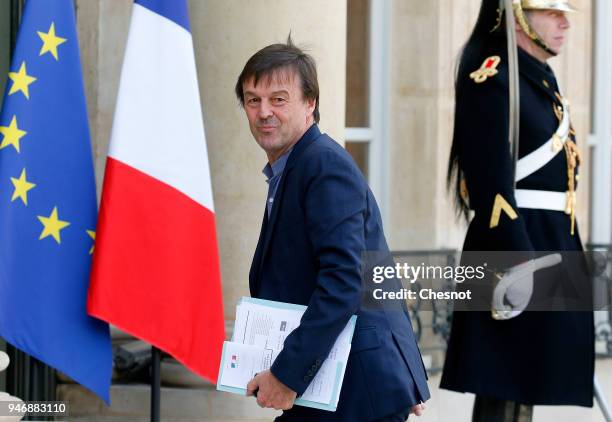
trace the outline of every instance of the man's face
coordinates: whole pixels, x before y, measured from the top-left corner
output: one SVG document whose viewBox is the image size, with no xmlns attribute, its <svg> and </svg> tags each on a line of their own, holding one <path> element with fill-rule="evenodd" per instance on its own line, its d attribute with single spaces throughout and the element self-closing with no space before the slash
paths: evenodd
<svg viewBox="0 0 612 422">
<path fill-rule="evenodd" d="M 566 39 L 566 33 L 570 26 L 570 25 L 565 12 L 554 10 L 533 10 L 528 12 L 527 16 L 531 26 L 538 35 L 549 47 L 553 51 L 559 55 Z"/>
<path fill-rule="evenodd" d="M 273 162 L 296 143 L 313 123 L 313 112 L 315 105 L 315 100 L 304 100 L 301 88 L 301 81 L 299 75 L 291 69 L 280 69 L 268 77 L 267 75 L 259 79 L 256 86 L 253 77 L 243 83 L 244 105 L 251 132 L 261 148 L 265 150 L 271 163 Z"/>
</svg>

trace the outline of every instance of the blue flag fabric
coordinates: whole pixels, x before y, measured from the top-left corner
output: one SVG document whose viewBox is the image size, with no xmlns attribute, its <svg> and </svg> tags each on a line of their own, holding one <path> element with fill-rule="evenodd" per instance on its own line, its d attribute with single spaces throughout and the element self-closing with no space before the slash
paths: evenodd
<svg viewBox="0 0 612 422">
<path fill-rule="evenodd" d="M 73 5 L 73 0 L 30 0 L 26 3 L 8 78 L 0 120 L 0 336 L 16 347 L 64 373 L 108 402 L 112 365 L 112 354 L 108 324 L 86 315 L 86 301 L 97 214 L 94 172 Z"/>
</svg>

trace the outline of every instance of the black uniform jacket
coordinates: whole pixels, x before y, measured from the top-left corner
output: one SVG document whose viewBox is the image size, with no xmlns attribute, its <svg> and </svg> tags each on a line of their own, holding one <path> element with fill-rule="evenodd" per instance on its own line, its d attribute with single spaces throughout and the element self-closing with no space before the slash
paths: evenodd
<svg viewBox="0 0 612 422">
<path fill-rule="evenodd" d="M 490 312 L 457 312 L 453 314 L 452 329 L 441 384 L 442 388 L 511 400 L 526 404 L 592 406 L 594 359 L 593 312 L 525 312 L 512 320 L 498 321 L 493 319 Z M 508 142 L 509 116 L 508 61 L 504 47 L 490 51 L 473 62 L 473 71 L 487 65 L 486 59 L 498 57 L 497 72 L 478 82 L 468 73 L 458 75 L 455 136 L 460 145 L 459 162 L 465 177 L 470 207 L 475 211 L 464 244 L 464 251 L 581 251 L 582 247 L 577 228 L 571 233 L 571 216 L 562 211 L 518 208 L 514 195 L 512 162 Z M 519 48 L 520 90 L 520 140 L 519 157 L 523 157 L 547 142 L 559 127 L 562 103 L 556 78 L 551 68 Z M 567 166 L 571 161 L 571 150 L 561 149 L 554 158 L 543 167 L 519 182 L 515 188 L 524 189 L 565 192 L 569 190 L 570 178 L 576 183 L 576 169 Z M 499 196 L 516 212 L 515 218 L 503 210 L 492 228 L 492 213 Z"/>
</svg>

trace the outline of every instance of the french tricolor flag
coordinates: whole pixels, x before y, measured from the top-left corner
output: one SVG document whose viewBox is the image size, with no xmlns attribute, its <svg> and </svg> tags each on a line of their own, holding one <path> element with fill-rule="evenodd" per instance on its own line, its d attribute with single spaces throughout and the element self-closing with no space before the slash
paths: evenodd
<svg viewBox="0 0 612 422">
<path fill-rule="evenodd" d="M 186 0 L 136 0 L 133 9 L 107 160 L 88 302 L 89 313 L 169 353 L 199 375 L 216 383 L 223 342 L 225 338 L 219 260 L 210 176 L 193 49 Z"/>
</svg>

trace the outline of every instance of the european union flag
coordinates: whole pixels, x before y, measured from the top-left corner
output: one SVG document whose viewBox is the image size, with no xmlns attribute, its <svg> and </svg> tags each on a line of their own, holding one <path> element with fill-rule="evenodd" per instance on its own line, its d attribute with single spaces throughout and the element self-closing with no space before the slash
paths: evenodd
<svg viewBox="0 0 612 422">
<path fill-rule="evenodd" d="M 108 325 L 86 314 L 86 302 L 97 212 L 94 174 L 73 4 L 72 0 L 28 0 L 26 4 L 6 87 L 0 123 L 0 336 L 16 347 L 64 373 L 91 390 L 108 402 L 112 363 L 112 355 Z"/>
</svg>

